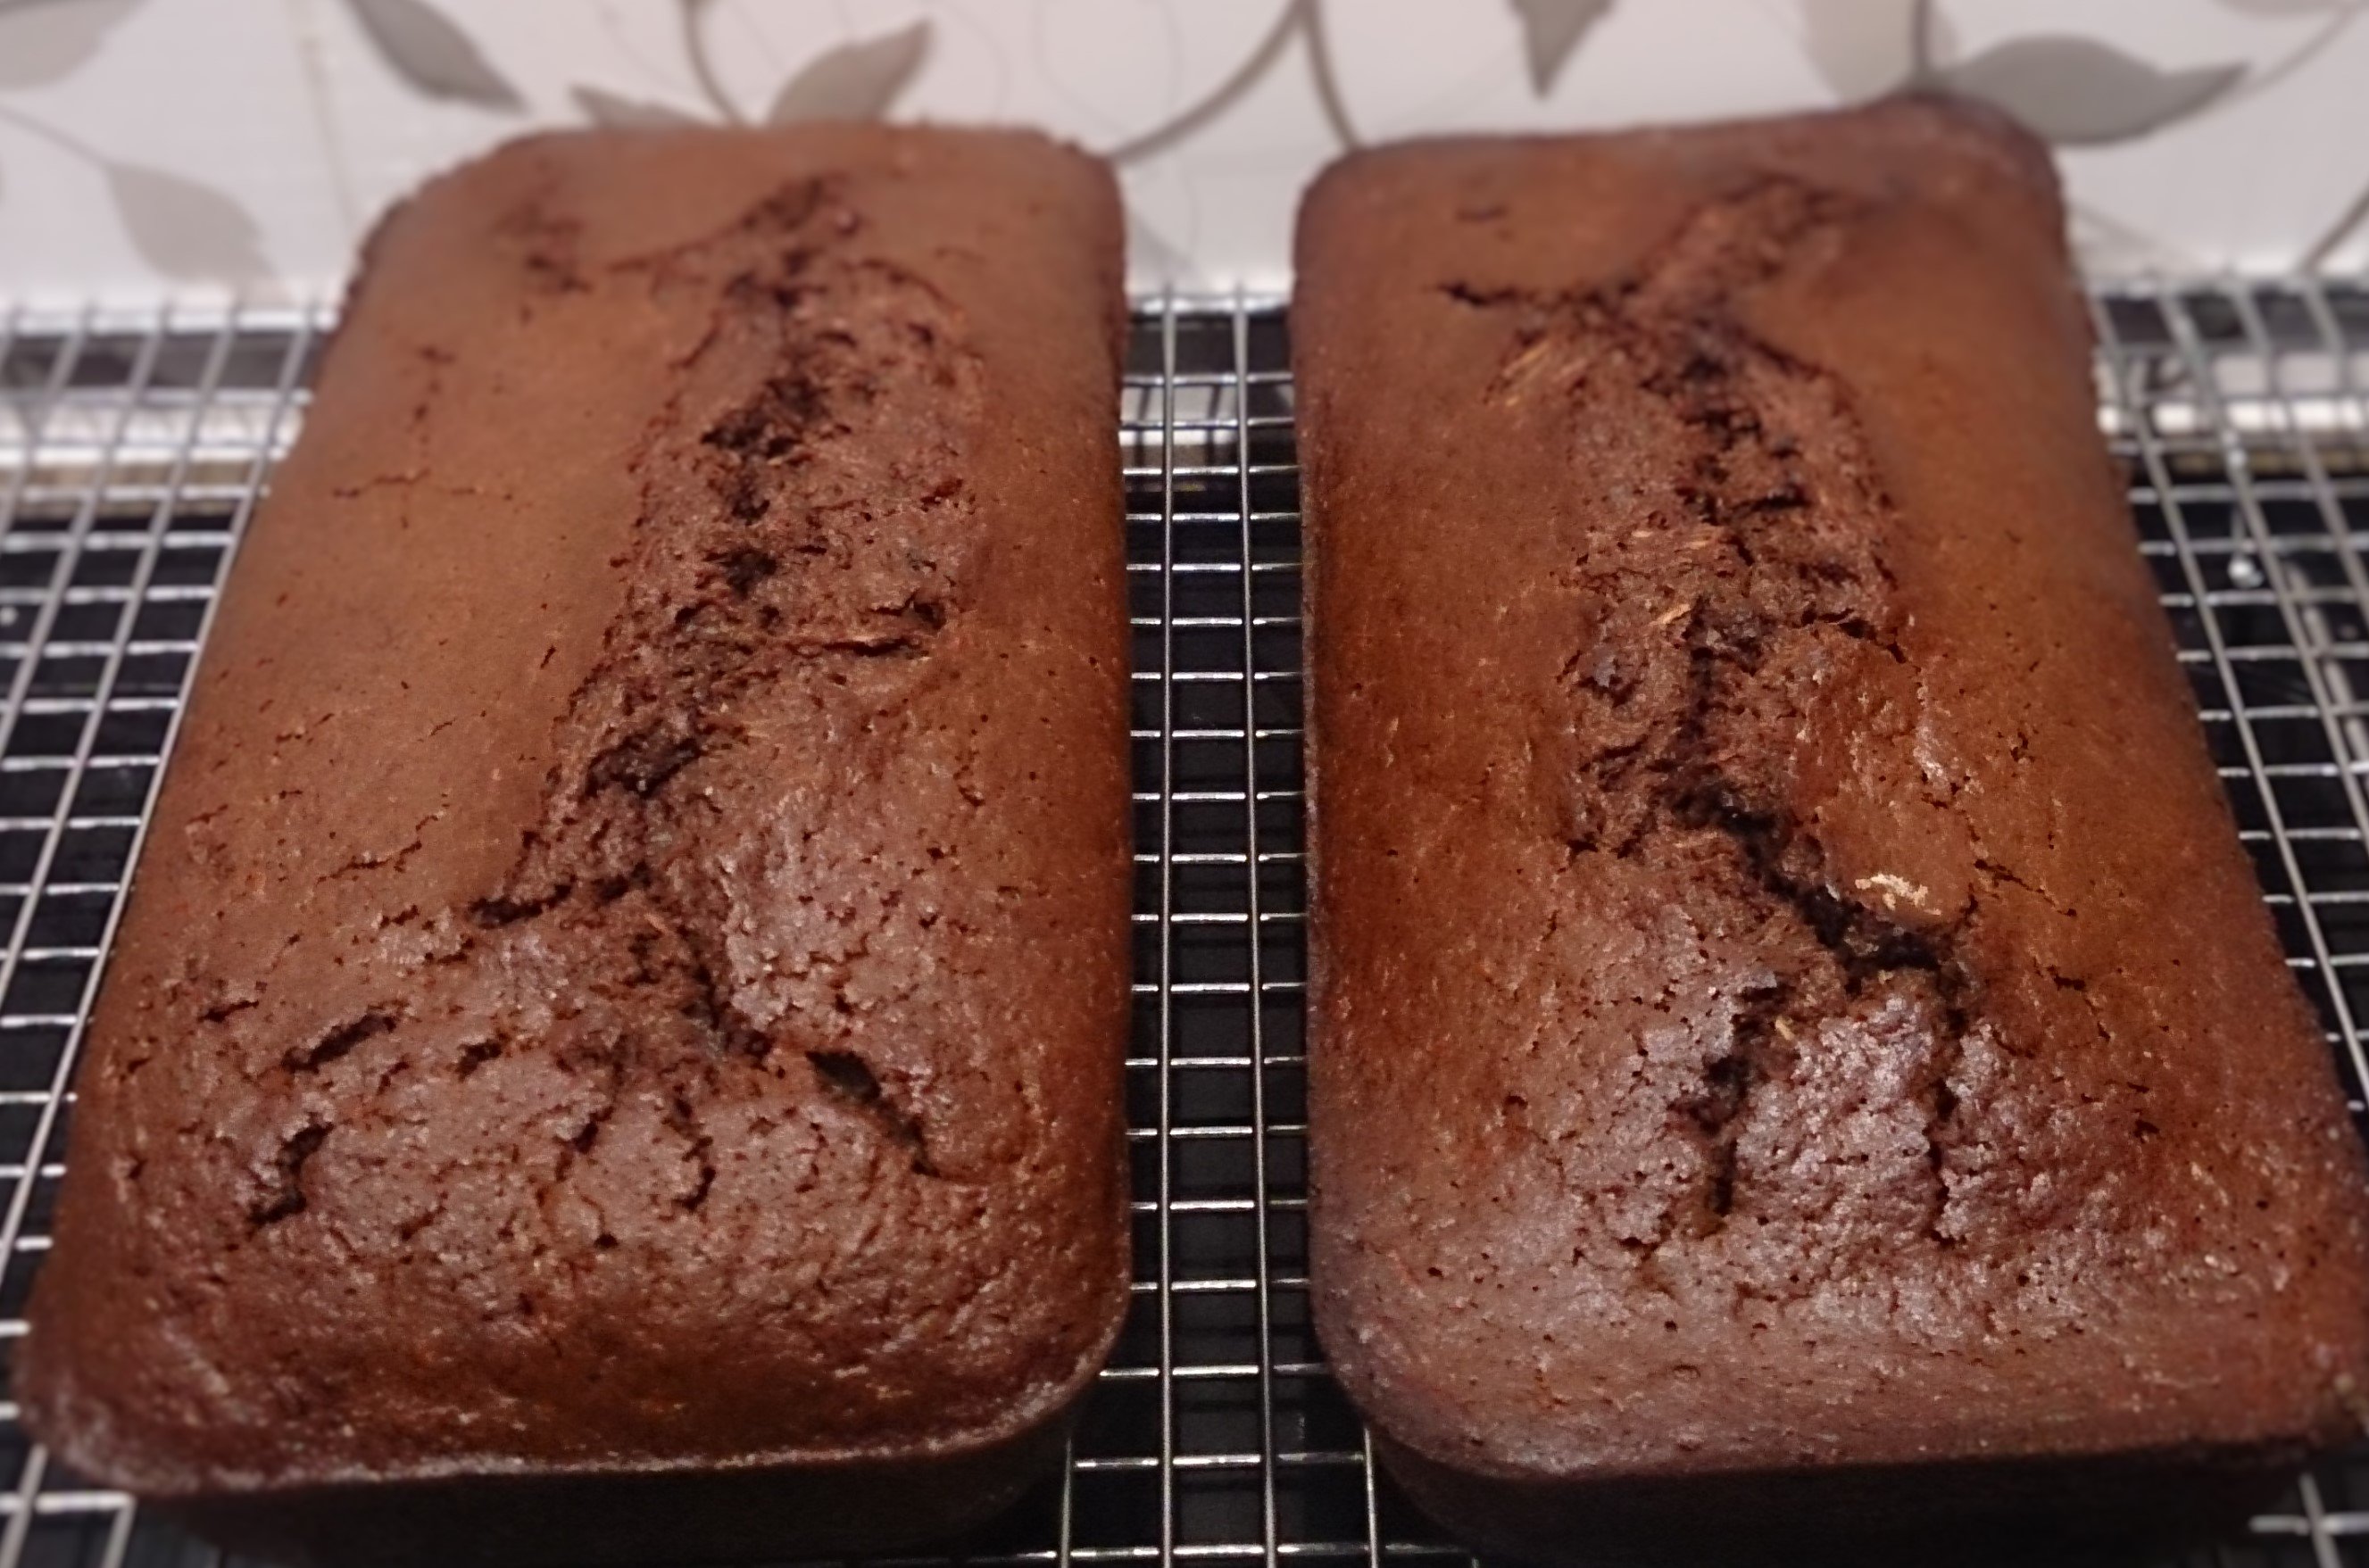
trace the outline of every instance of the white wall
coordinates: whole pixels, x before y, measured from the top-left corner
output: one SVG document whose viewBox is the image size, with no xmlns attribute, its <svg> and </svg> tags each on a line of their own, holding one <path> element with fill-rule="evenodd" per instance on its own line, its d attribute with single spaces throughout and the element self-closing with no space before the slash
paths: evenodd
<svg viewBox="0 0 2369 1568">
<path fill-rule="evenodd" d="M 759 119 L 822 113 L 1033 121 L 1121 156 L 1138 234 L 1138 280 L 1269 287 L 1281 280 L 1295 191 L 1341 144 L 1450 130 L 1564 128 L 1747 113 L 1834 102 L 1922 79 L 1951 82 L 2012 106 L 2059 143 L 2077 204 L 2076 234 L 2096 270 L 2360 267 L 2369 260 L 2369 223 L 2347 223 L 2369 196 L 2369 0 L 0 0 L 0 299 L 145 299 L 235 284 L 253 298 L 333 289 L 373 212 L 425 173 L 524 129 L 625 112 Z"/>
</svg>

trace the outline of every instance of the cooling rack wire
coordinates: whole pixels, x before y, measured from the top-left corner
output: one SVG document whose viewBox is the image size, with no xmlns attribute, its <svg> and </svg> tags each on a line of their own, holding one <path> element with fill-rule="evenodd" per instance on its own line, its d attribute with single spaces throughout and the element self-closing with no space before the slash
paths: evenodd
<svg viewBox="0 0 2369 1568">
<path fill-rule="evenodd" d="M 1139 301 L 1121 406 L 1135 661 L 1136 990 L 1128 1062 L 1137 1281 L 1127 1327 L 1084 1413 L 1065 1470 L 1006 1519 L 939 1558 L 981 1564 L 1211 1562 L 1453 1562 L 1463 1557 L 1394 1494 L 1322 1363 L 1309 1323 L 1305 1280 L 1299 522 L 1286 319 L 1277 300 L 1230 295 Z M 47 1247 L 80 1032 L 218 587 L 271 464 L 296 434 L 328 315 L 315 310 L 0 311 L 0 1360 L 19 1339 L 28 1288 Z M 2360 1122 L 2369 1063 L 2369 290 L 2295 278 L 2104 284 L 2092 292 L 2100 425 L 2127 474 L 2133 509 L 2230 795 L 2297 975 L 2319 1008 Z M 0 1396 L 0 1568 L 217 1568 L 218 1555 L 48 1459 Z M 2238 1540 L 2197 1562 L 2369 1567 L 2369 1448 L 2320 1466 Z"/>
</svg>

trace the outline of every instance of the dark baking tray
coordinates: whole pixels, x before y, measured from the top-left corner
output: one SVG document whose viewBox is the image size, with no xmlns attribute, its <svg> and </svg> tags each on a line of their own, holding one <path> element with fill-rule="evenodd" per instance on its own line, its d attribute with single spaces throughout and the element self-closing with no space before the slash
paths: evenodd
<svg viewBox="0 0 2369 1568">
<path fill-rule="evenodd" d="M 947 1554 L 975 1563 L 1459 1560 L 1372 1471 L 1360 1426 L 1327 1375 L 1309 1327 L 1305 1289 L 1299 526 L 1286 319 L 1270 298 L 1139 301 L 1123 406 L 1136 662 L 1137 1002 L 1130 1054 L 1138 1271 L 1135 1307 L 1114 1362 L 1088 1404 L 1068 1468 L 1008 1518 Z M 17 1339 L 27 1288 L 46 1246 L 77 1035 L 208 611 L 253 500 L 300 421 L 322 313 L 0 314 L 0 1357 Z M 2293 280 L 2112 285 L 2098 289 L 2100 403 L 2229 790 L 2301 979 L 2320 1007 L 2360 1116 L 2369 939 L 2369 290 Z M 216 1555 L 47 1460 L 0 1402 L 0 1568 L 196 1568 Z M 2240 1539 L 2199 1562 L 2369 1566 L 2369 1449 L 2322 1466 Z"/>
</svg>

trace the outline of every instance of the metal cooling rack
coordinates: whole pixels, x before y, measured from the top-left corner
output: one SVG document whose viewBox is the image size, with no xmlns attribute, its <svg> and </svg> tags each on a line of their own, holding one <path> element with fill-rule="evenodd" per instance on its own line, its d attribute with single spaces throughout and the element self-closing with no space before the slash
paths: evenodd
<svg viewBox="0 0 2369 1568">
<path fill-rule="evenodd" d="M 1137 316 L 1123 405 L 1136 665 L 1137 1001 L 1129 1062 L 1139 1283 L 1123 1341 L 1084 1412 L 1067 1470 L 1007 1518 L 934 1562 L 1461 1562 L 1375 1471 L 1359 1425 L 1322 1366 L 1305 1292 L 1299 532 L 1285 321 L 1273 300 L 1158 301 Z M 80 1028 L 216 589 L 269 465 L 295 433 L 324 315 L 257 312 L 0 317 L 0 1358 L 17 1342 L 29 1283 L 46 1246 Z M 2132 499 L 2222 769 L 2299 976 L 2321 1009 L 2360 1112 L 2369 972 L 2369 290 L 2279 282 L 2113 286 L 2096 294 L 2101 423 L 2130 475 Z M 0 1568 L 224 1568 L 216 1554 L 48 1461 L 0 1398 Z M 2251 1533 L 2198 1562 L 2369 1567 L 2369 1448 L 2318 1469 Z"/>
</svg>

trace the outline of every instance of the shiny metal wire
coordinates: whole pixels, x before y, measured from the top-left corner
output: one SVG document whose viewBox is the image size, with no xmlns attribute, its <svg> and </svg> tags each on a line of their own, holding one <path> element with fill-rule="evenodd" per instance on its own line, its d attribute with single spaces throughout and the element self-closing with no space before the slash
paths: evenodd
<svg viewBox="0 0 2369 1568">
<path fill-rule="evenodd" d="M 1460 1561 L 1375 1471 L 1364 1433 L 1327 1374 L 1308 1321 L 1305 1261 L 1299 535 L 1286 321 L 1279 300 L 1230 295 L 1139 301 L 1122 403 L 1135 684 L 1138 980 L 1128 1062 L 1138 1276 L 1129 1324 L 1081 1421 L 1065 1471 L 1008 1518 L 934 1562 Z M 26 1288 L 46 1246 L 80 1032 L 217 589 L 270 465 L 294 434 L 326 315 L 310 310 L 0 315 L 0 1356 L 21 1334 Z M 2101 427 L 2128 475 L 2134 511 L 2247 842 L 2360 1113 L 2369 991 L 2369 292 L 2298 280 L 2123 283 L 2093 292 Z M 0 1568 L 194 1568 L 217 1555 L 50 1462 L 0 1399 Z M 2369 1565 L 2369 1450 L 2323 1465 L 2223 1561 Z"/>
</svg>

